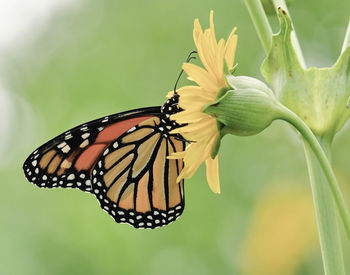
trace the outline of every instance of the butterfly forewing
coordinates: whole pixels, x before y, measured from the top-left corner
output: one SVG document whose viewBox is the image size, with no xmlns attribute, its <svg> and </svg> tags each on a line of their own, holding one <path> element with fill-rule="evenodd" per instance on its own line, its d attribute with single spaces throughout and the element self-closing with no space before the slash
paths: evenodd
<svg viewBox="0 0 350 275">
<path fill-rule="evenodd" d="M 175 220 L 182 213 L 184 206 L 184 192 L 183 181 L 175 182 L 183 167 L 182 160 L 171 160 L 166 157 L 175 151 L 183 151 L 186 144 L 167 132 L 159 117 L 152 117 L 138 124 L 122 135 L 106 148 L 92 173 L 92 184 L 93 192 L 99 201 L 102 208 L 118 222 L 128 223 L 137 228 L 153 228 L 167 224 Z"/>
<path fill-rule="evenodd" d="M 91 192 L 91 171 L 105 149 L 116 139 L 122 134 L 139 123 L 147 119 L 160 113 L 160 107 L 153 107 L 141 109 L 133 110 L 101 118 L 78 126 L 60 135 L 41 146 L 28 157 L 23 166 L 24 172 L 27 179 L 32 183 L 40 187 L 53 188 L 53 187 L 74 188 L 78 188 L 84 191 Z"/>
</svg>

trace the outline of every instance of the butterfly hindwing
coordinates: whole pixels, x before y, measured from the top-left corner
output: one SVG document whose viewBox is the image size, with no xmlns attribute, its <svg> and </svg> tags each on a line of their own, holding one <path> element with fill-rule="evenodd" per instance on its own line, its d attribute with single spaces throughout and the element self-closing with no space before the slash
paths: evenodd
<svg viewBox="0 0 350 275">
<path fill-rule="evenodd" d="M 27 179 L 32 183 L 40 187 L 53 188 L 53 187 L 74 188 L 78 188 L 84 191 L 91 192 L 91 171 L 100 156 L 113 140 L 135 125 L 147 119 L 160 113 L 160 107 L 152 107 L 128 111 L 101 118 L 78 126 L 60 135 L 41 146 L 28 157 L 23 166 L 24 173 Z"/>
<path fill-rule="evenodd" d="M 92 173 L 92 184 L 93 192 L 99 201 L 102 208 L 118 222 L 128 223 L 137 228 L 153 228 L 170 223 L 180 216 L 184 208 L 184 191 L 183 180 L 176 182 L 177 177 L 183 168 L 182 160 L 167 159 L 172 152 L 184 150 L 185 143 L 169 134 L 159 117 L 152 117 L 138 124 L 119 137 L 105 149 Z"/>
</svg>

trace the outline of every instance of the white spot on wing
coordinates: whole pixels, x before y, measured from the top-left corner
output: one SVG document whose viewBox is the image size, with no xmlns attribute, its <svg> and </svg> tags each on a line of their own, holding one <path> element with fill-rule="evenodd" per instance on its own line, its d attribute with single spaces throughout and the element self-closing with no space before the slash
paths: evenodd
<svg viewBox="0 0 350 275">
<path fill-rule="evenodd" d="M 133 127 L 131 128 L 126 132 L 129 133 L 135 130 L 136 128 L 137 127 Z"/>
<path fill-rule="evenodd" d="M 67 153 L 70 151 L 70 147 L 67 143 L 62 149 L 62 152 Z"/>
<path fill-rule="evenodd" d="M 88 139 L 84 140 L 80 145 L 80 148 L 84 148 L 89 144 L 89 140 Z"/>
<path fill-rule="evenodd" d="M 84 139 L 85 139 L 89 137 L 90 135 L 90 133 L 84 133 L 84 134 L 80 136 Z"/>
</svg>

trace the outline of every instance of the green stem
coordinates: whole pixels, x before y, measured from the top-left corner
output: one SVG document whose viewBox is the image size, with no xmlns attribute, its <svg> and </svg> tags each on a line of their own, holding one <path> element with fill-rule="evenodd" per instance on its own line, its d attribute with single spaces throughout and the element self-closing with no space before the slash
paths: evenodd
<svg viewBox="0 0 350 275">
<path fill-rule="evenodd" d="M 253 22 L 255 28 L 263 47 L 266 54 L 270 51 L 272 40 L 272 31 L 266 15 L 260 0 L 244 0 L 246 6 Z"/>
<path fill-rule="evenodd" d="M 345 51 L 348 46 L 350 46 L 350 19 L 348 25 L 344 40 L 341 52 L 342 54 Z"/>
<path fill-rule="evenodd" d="M 304 139 L 304 147 L 306 156 L 310 179 L 314 202 L 319 235 L 320 242 L 323 262 L 325 274 L 345 275 L 344 263 L 340 236 L 338 227 L 336 207 L 325 176 L 318 160 L 314 153 L 311 149 L 309 144 Z M 328 153 L 328 157 L 330 150 L 330 145 L 331 144 L 322 139 L 318 139 L 324 151 Z"/>
<path fill-rule="evenodd" d="M 294 47 L 296 54 L 299 60 L 300 64 L 303 68 L 306 68 L 306 64 L 305 61 L 300 45 L 299 41 L 296 34 L 295 29 L 293 32 L 292 30 L 291 37 L 292 43 Z M 272 0 L 276 11 L 277 13 L 277 9 L 280 7 L 287 12 L 291 19 L 291 17 L 286 4 L 285 1 L 286 0 Z M 293 28 L 294 30 L 294 25 Z"/>
<path fill-rule="evenodd" d="M 321 146 L 319 142 L 307 125 L 294 113 L 287 108 L 282 105 L 281 104 L 282 112 L 280 119 L 284 120 L 292 124 L 301 134 L 304 138 L 306 140 L 318 161 L 321 169 L 322 169 L 325 177 L 326 178 L 339 212 L 341 218 L 345 228 L 346 234 L 350 240 L 350 215 L 344 198 L 332 168 L 326 155 Z"/>
</svg>

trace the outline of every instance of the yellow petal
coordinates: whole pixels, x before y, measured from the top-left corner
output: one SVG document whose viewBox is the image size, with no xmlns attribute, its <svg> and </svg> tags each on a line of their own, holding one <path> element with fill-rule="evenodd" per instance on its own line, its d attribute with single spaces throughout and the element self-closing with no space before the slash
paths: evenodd
<svg viewBox="0 0 350 275">
<path fill-rule="evenodd" d="M 203 64 L 208 71 L 211 75 L 215 76 L 216 64 L 215 60 L 216 61 L 215 57 L 216 55 L 217 45 L 215 39 L 212 38 L 212 34 L 208 28 L 204 33 L 199 39 L 199 45 L 198 52 L 201 60 Z"/>
<path fill-rule="evenodd" d="M 197 47 L 198 54 L 202 63 L 206 69 L 210 74 L 214 75 L 215 64 L 213 61 L 213 55 L 212 51 L 209 46 L 210 44 L 210 42 L 208 40 L 208 30 L 206 30 L 206 35 L 201 35 L 198 39 L 198 41 L 196 45 Z"/>
<path fill-rule="evenodd" d="M 206 160 L 206 174 L 208 183 L 210 187 L 213 192 L 219 194 L 220 192 L 219 174 L 218 165 L 218 156 L 216 156 L 214 160 L 210 158 Z"/>
<path fill-rule="evenodd" d="M 224 64 L 225 46 L 225 41 L 222 39 L 221 39 L 218 44 L 217 50 L 216 63 L 216 74 L 217 82 L 220 87 L 224 87 L 226 82 L 225 83 Z"/>
<path fill-rule="evenodd" d="M 192 112 L 190 111 L 184 111 L 180 112 L 170 116 L 170 120 L 174 120 L 181 124 L 196 122 L 199 120 L 203 119 L 204 116 L 205 118 L 205 114 L 197 111 Z"/>
<path fill-rule="evenodd" d="M 181 127 L 182 131 L 187 132 L 185 131 L 189 132 L 202 131 L 206 129 L 208 129 L 208 127 L 210 127 L 213 122 L 205 118 L 201 120 L 195 123 L 194 123 Z"/>
<path fill-rule="evenodd" d="M 213 100 L 215 99 L 216 93 L 214 92 L 207 91 L 202 88 L 198 86 L 184 86 L 177 91 L 180 96 L 185 96 L 188 94 L 199 95 L 207 98 Z M 181 101 L 181 98 L 180 99 Z"/>
<path fill-rule="evenodd" d="M 211 37 L 211 41 L 213 44 L 214 46 L 216 43 L 215 30 L 214 26 L 213 15 L 213 10 L 211 10 L 210 15 L 210 29 Z"/>
<path fill-rule="evenodd" d="M 212 122 L 211 120 L 210 123 L 204 125 L 202 124 L 196 127 L 197 123 L 190 124 L 190 125 L 175 129 L 170 132 L 173 133 L 179 133 L 186 136 L 186 139 L 197 142 L 202 141 L 206 141 L 213 136 L 213 132 L 217 132 L 216 125 L 216 121 L 214 120 L 215 129 L 212 125 L 211 126 Z"/>
<path fill-rule="evenodd" d="M 180 122 L 180 124 L 187 123 L 187 122 L 196 121 L 205 117 L 205 114 L 201 112 L 189 110 L 187 110 L 171 115 L 170 118 L 171 120 L 175 120 Z"/>
<path fill-rule="evenodd" d="M 185 63 L 182 68 L 195 82 L 205 90 L 217 92 L 218 91 L 220 87 L 219 88 L 216 84 L 215 78 L 205 70 L 198 66 L 193 64 L 187 63 Z"/>
<path fill-rule="evenodd" d="M 203 151 L 203 145 L 205 144 L 191 143 L 186 149 L 186 155 L 184 158 L 184 164 L 185 162 L 184 168 L 180 174 L 179 177 L 186 178 L 191 178 L 204 160 L 204 157 L 202 153 Z"/>
<path fill-rule="evenodd" d="M 198 19 L 195 19 L 194 23 L 194 27 L 193 34 L 194 41 L 197 47 L 197 45 L 199 36 L 203 33 L 201 26 Z"/>
<path fill-rule="evenodd" d="M 231 33 L 227 41 L 225 48 L 225 59 L 229 70 L 231 70 L 232 69 L 234 64 L 234 60 L 237 44 L 238 37 L 239 36 L 235 35 L 236 28 L 234 28 Z"/>
</svg>

